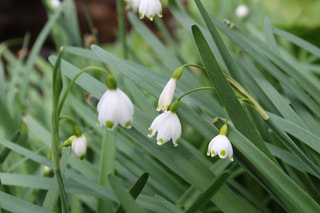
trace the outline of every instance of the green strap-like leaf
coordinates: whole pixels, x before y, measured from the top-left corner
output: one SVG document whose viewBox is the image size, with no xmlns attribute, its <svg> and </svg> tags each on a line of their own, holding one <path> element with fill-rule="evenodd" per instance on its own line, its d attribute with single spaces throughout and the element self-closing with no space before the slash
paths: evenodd
<svg viewBox="0 0 320 213">
<path fill-rule="evenodd" d="M 144 212 L 140 206 L 136 203 L 134 199 L 130 194 L 121 184 L 117 178 L 113 175 L 109 175 L 108 178 L 108 179 L 113 190 L 120 202 L 124 209 L 127 213 L 142 213 Z"/>
<path fill-rule="evenodd" d="M 200 194 L 199 196 L 187 210 L 186 213 L 191 213 L 196 212 L 206 204 L 210 201 L 211 197 L 213 197 L 226 182 L 228 179 L 229 174 L 230 176 L 230 171 L 226 170 L 227 171 L 222 172 L 219 176 L 215 178 L 205 191 Z"/>
<path fill-rule="evenodd" d="M 13 196 L 0 191 L 0 204 L 1 208 L 5 209 L 11 212 L 15 212 L 34 213 L 53 213 L 53 212 L 46 209 L 30 203 Z"/>
<path fill-rule="evenodd" d="M 60 49 L 57 60 L 56 61 L 53 71 L 53 95 L 54 103 L 56 107 L 58 106 L 59 98 L 62 90 L 63 84 L 62 80 L 60 64 L 61 64 L 61 59 L 63 51 L 63 48 L 60 48 Z"/>
<path fill-rule="evenodd" d="M 264 143 L 253 122 L 251 118 L 248 114 L 243 108 L 240 103 L 226 79 L 217 62 L 215 57 L 212 52 L 206 40 L 203 35 L 198 26 L 194 25 L 192 27 L 192 31 L 196 44 L 209 78 L 212 84 L 216 89 L 217 93 L 219 97 L 235 126 L 240 131 L 250 139 L 256 146 L 270 157 L 270 159 L 275 160 L 271 153 L 268 149 Z"/>
<path fill-rule="evenodd" d="M 145 185 L 147 182 L 149 175 L 149 174 L 145 172 L 146 173 L 143 173 L 135 183 L 131 189 L 129 191 L 131 195 L 132 195 L 134 199 L 136 199 L 143 189 Z M 120 205 L 116 211 L 116 213 L 124 213 L 124 210 L 121 205 Z"/>
<path fill-rule="evenodd" d="M 266 186 L 274 195 L 289 212 L 295 212 L 316 213 L 320 211 L 320 206 L 301 188 L 288 176 L 281 169 L 262 152 L 255 146 L 242 134 L 233 127 L 229 126 L 228 136 L 233 145 L 241 152 L 260 174 L 262 174 L 265 179 Z M 221 120 L 221 124 L 223 123 Z"/>
</svg>

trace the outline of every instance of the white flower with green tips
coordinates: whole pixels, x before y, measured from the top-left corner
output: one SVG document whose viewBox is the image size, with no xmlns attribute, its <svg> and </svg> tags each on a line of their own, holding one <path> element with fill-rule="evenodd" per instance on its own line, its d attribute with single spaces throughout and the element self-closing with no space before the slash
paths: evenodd
<svg viewBox="0 0 320 213">
<path fill-rule="evenodd" d="M 119 124 L 124 127 L 131 128 L 131 126 L 133 119 L 134 110 L 134 106 L 130 99 L 123 91 L 118 88 L 110 89 L 105 92 L 101 98 L 97 106 L 98 116 L 98 126 L 107 126 L 108 130 L 112 130 Z"/>
<path fill-rule="evenodd" d="M 157 15 L 160 17 L 162 17 L 162 6 L 160 0 L 141 0 L 139 4 L 139 16 L 141 19 L 145 16 L 151 20 L 151 22 L 156 15 Z"/>
<path fill-rule="evenodd" d="M 182 130 L 180 121 L 176 113 L 179 107 L 179 101 L 173 103 L 170 109 L 170 111 L 167 111 L 157 116 L 153 121 L 149 129 L 149 133 L 148 136 L 153 137 L 157 132 L 157 143 L 158 145 L 162 145 L 167 142 L 171 139 L 173 143 L 174 146 L 178 146 L 178 141 L 181 136 L 181 134 Z"/>
<path fill-rule="evenodd" d="M 225 159 L 223 158 L 229 157 L 230 160 L 233 161 L 233 151 L 231 143 L 227 137 L 226 138 L 227 130 L 227 124 L 224 124 L 220 130 L 220 134 L 214 137 L 210 142 L 208 146 L 207 156 L 209 156 L 213 157 L 217 155 L 221 158 Z"/>
<path fill-rule="evenodd" d="M 217 136 L 213 138 L 209 144 L 208 148 L 207 155 L 213 157 L 217 155 L 221 158 L 224 158 L 229 157 L 230 160 L 233 161 L 233 151 L 232 146 L 229 140 L 226 136 L 222 135 L 217 135 Z"/>
<path fill-rule="evenodd" d="M 161 111 L 167 111 L 170 104 L 171 104 L 174 94 L 176 86 L 177 81 L 181 76 L 183 72 L 183 66 L 177 68 L 172 75 L 172 76 L 163 89 L 159 97 L 157 108 L 157 111 L 163 110 Z"/>
<path fill-rule="evenodd" d="M 172 101 L 176 86 L 177 79 L 175 79 L 171 78 L 167 83 L 166 85 L 163 89 L 159 97 L 157 108 L 157 111 L 163 110 L 161 111 L 167 111 L 168 108 Z"/>
<path fill-rule="evenodd" d="M 83 135 L 82 135 L 78 137 L 76 136 L 72 136 L 74 137 L 72 143 L 72 150 L 78 158 L 83 159 L 86 153 L 87 147 L 87 140 L 85 136 Z"/>
</svg>

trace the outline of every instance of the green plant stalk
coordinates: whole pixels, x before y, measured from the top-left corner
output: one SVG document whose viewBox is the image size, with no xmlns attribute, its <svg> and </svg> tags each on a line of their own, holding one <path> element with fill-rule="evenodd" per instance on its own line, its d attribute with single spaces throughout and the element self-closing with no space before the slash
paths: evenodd
<svg viewBox="0 0 320 213">
<path fill-rule="evenodd" d="M 204 90 L 215 90 L 215 88 L 213 87 L 199 87 L 201 88 L 196 88 L 188 91 L 181 95 L 177 100 L 179 101 L 185 96 L 193 92 Z"/>
<path fill-rule="evenodd" d="M 60 170 L 60 159 L 59 147 L 60 143 L 59 134 L 59 113 L 57 110 L 62 88 L 62 81 L 60 68 L 60 64 L 63 51 L 63 47 L 61 47 L 59 51 L 58 58 L 56 62 L 55 66 L 53 70 L 53 86 L 52 90 L 53 94 L 53 109 L 52 113 L 51 142 L 51 150 L 52 154 L 51 154 L 54 167 L 55 174 L 55 178 L 56 178 L 58 183 L 61 201 L 61 204 L 62 212 L 69 212 L 67 198 L 63 183 L 63 182 Z"/>
<path fill-rule="evenodd" d="M 113 174 L 114 174 L 115 170 L 116 152 L 117 131 L 117 127 L 114 131 L 110 131 L 106 129 L 105 132 L 102 143 L 100 158 L 99 176 L 98 178 L 99 184 L 105 186 L 110 187 L 110 184 L 108 180 L 108 175 Z M 108 200 L 100 199 L 98 200 L 97 209 L 97 213 L 113 212 L 112 211 L 112 200 Z"/>
<path fill-rule="evenodd" d="M 122 45 L 124 57 L 126 59 L 128 56 L 128 51 L 126 39 L 126 29 L 124 16 L 123 7 L 123 0 L 117 0 L 117 15 L 118 21 L 119 33 L 119 37 Z"/>
<path fill-rule="evenodd" d="M 61 203 L 63 212 L 69 212 L 68 206 L 67 203 L 67 198 L 60 170 L 59 155 L 59 146 L 60 142 L 59 137 L 59 129 L 58 125 L 59 119 L 56 113 L 56 110 L 54 106 L 54 110 L 52 116 L 52 122 L 51 141 L 52 159 L 55 173 L 59 188 L 61 200 Z"/>
<path fill-rule="evenodd" d="M 66 119 L 70 121 L 75 125 L 77 125 L 76 121 L 71 117 L 69 116 L 60 116 L 59 119 L 59 121 L 63 119 Z"/>
<path fill-rule="evenodd" d="M 85 68 L 81 70 L 80 71 L 77 75 L 76 74 L 69 84 L 59 104 L 57 111 L 58 115 L 60 114 L 62 108 L 67 96 L 71 89 L 71 88 L 79 76 L 83 73 L 90 70 L 96 70 L 104 73 L 109 77 L 112 75 L 105 70 L 105 69 L 98 67 L 92 66 L 90 66 Z"/>
</svg>

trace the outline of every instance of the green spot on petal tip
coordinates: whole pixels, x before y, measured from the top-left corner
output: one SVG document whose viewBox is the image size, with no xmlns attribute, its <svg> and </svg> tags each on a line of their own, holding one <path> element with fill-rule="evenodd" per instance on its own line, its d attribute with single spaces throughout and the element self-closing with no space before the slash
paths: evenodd
<svg viewBox="0 0 320 213">
<path fill-rule="evenodd" d="M 108 129 L 112 129 L 114 125 L 115 124 L 111 121 L 106 121 L 106 126 Z"/>
<path fill-rule="evenodd" d="M 131 121 L 127 121 L 125 124 L 126 129 L 127 128 L 131 128 Z"/>
</svg>

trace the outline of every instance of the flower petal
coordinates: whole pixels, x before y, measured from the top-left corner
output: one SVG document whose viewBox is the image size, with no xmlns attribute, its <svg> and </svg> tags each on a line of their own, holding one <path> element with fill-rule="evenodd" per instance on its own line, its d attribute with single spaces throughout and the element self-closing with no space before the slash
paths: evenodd
<svg viewBox="0 0 320 213">
<path fill-rule="evenodd" d="M 103 96 L 101 98 L 97 106 L 99 126 L 103 126 L 107 125 L 108 129 L 112 130 L 119 124 L 123 126 L 128 128 L 132 126 L 131 125 L 133 118 L 134 110 L 134 106 L 129 98 L 123 91 L 118 88 L 114 90 L 109 90 L 105 92 Z"/>
<path fill-rule="evenodd" d="M 165 87 L 163 89 L 159 97 L 159 99 L 157 107 L 157 111 L 163 110 L 161 111 L 167 111 L 168 108 L 172 101 L 176 86 L 176 84 L 177 80 L 172 78 L 167 82 L 167 83 Z"/>
<path fill-rule="evenodd" d="M 158 145 L 162 145 L 172 139 L 174 146 L 177 146 L 177 140 L 180 138 L 181 134 L 181 124 L 179 119 L 176 113 L 172 113 L 171 111 L 167 111 L 157 116 L 151 124 L 150 128 L 149 129 L 150 131 L 148 136 L 151 137 L 155 135 L 156 132 L 157 134 L 157 143 Z"/>
</svg>

